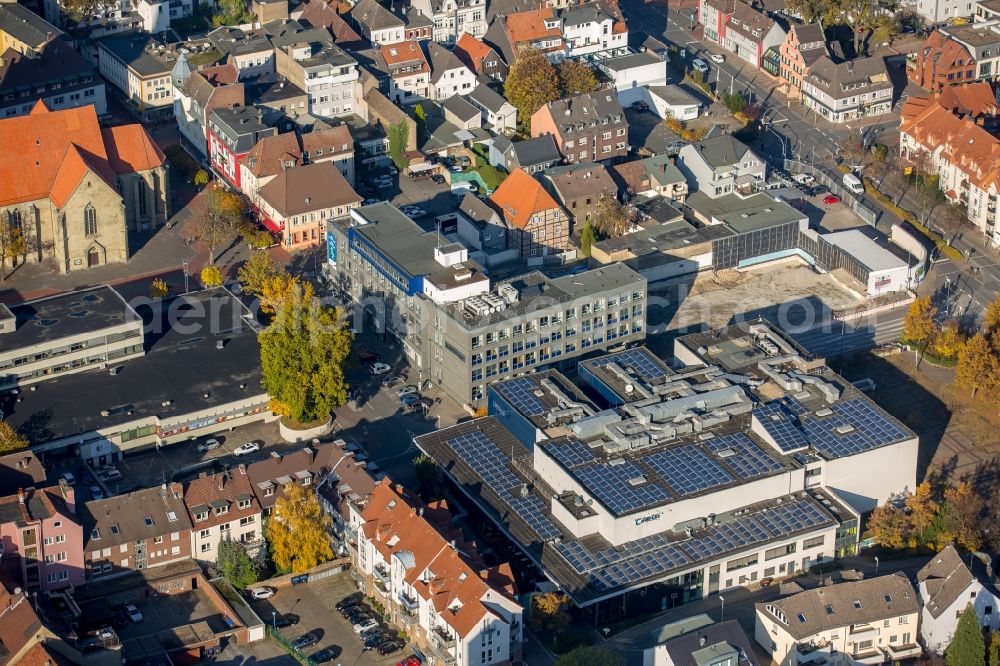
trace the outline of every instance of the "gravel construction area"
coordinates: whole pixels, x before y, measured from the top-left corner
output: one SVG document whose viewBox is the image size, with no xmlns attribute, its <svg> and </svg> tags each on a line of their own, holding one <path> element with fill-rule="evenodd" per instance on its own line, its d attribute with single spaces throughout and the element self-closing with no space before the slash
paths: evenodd
<svg viewBox="0 0 1000 666">
<path fill-rule="evenodd" d="M 806 265 L 786 265 L 742 272 L 733 270 L 700 273 L 692 284 L 690 278 L 649 285 L 651 332 L 674 330 L 697 330 L 720 327 L 742 320 L 751 320 L 763 315 L 785 328 L 807 328 L 828 319 L 831 311 L 854 307 L 863 303 L 863 299 L 828 274 L 819 274 Z"/>
</svg>

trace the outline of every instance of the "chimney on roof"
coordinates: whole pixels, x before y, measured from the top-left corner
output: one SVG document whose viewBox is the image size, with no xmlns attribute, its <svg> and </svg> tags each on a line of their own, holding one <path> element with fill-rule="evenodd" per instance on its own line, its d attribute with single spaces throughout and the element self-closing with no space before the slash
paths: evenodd
<svg viewBox="0 0 1000 666">
<path fill-rule="evenodd" d="M 225 474 L 223 473 L 218 475 L 218 482 L 219 480 L 218 486 L 220 491 L 224 489 L 225 483 Z"/>
<path fill-rule="evenodd" d="M 449 544 L 452 549 L 453 550 L 457 550 L 456 544 L 456 540 L 454 539 L 452 539 Z"/>
<path fill-rule="evenodd" d="M 239 470 L 241 475 L 246 475 L 246 465 L 242 463 L 240 463 L 238 467 Z"/>
<path fill-rule="evenodd" d="M 20 504 L 24 504 L 25 498 L 24 488 L 18 488 L 18 499 Z"/>
<path fill-rule="evenodd" d="M 419 509 L 419 516 L 422 517 L 424 516 L 424 507 L 421 506 Z"/>
</svg>

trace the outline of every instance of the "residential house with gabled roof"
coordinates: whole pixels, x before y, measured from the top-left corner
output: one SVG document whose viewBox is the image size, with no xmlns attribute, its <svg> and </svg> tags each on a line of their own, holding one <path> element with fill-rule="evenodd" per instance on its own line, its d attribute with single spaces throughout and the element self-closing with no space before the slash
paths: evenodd
<svg viewBox="0 0 1000 666">
<path fill-rule="evenodd" d="M 309 113 L 320 118 L 348 117 L 356 114 L 361 92 L 358 82 L 360 74 L 358 62 L 335 42 L 326 28 L 303 28 L 293 24 L 271 38 L 275 48 L 275 68 L 277 73 L 283 76 L 305 92 L 307 96 Z"/>
<path fill-rule="evenodd" d="M 825 36 L 822 24 L 818 22 L 804 25 L 792 24 L 780 48 L 780 63 L 778 79 L 785 95 L 794 99 L 802 99 L 802 79 L 809 74 L 810 67 L 819 59 L 830 54 L 826 44 Z"/>
<path fill-rule="evenodd" d="M 539 177 L 543 185 L 556 199 L 566 211 L 575 226 L 581 228 L 587 222 L 594 220 L 601 199 L 606 196 L 617 198 L 618 188 L 607 169 L 601 164 L 589 162 L 582 162 L 569 165 L 554 167 L 545 170 Z"/>
<path fill-rule="evenodd" d="M 938 176 L 939 186 L 949 200 L 966 206 L 967 217 L 983 233 L 996 242 L 1000 241 L 1000 236 L 997 232 L 997 208 L 1000 203 L 1000 140 L 969 117 L 960 117 L 938 104 L 928 104 L 926 98 L 912 97 L 902 107 L 900 129 L 900 157 L 912 164 L 928 162 Z"/>
<path fill-rule="evenodd" d="M 352 50 L 363 47 L 365 43 L 360 36 L 339 13 L 337 0 L 309 0 L 299 17 L 299 21 L 311 27 L 323 27 L 329 30 L 333 37 L 335 44 L 347 50 Z"/>
<path fill-rule="evenodd" d="M 416 103 L 428 97 L 431 74 L 431 70 L 420 44 L 412 40 L 379 47 L 379 52 L 389 75 L 388 96 L 398 104 Z"/>
<path fill-rule="evenodd" d="M 241 173 L 241 190 L 254 206 L 259 206 L 259 190 L 282 171 L 307 164 L 329 161 L 333 163 L 352 187 L 354 178 L 354 145 L 348 126 L 342 124 L 304 134 L 289 132 L 264 137 L 239 161 Z"/>
<path fill-rule="evenodd" d="M 168 217 L 169 188 L 165 156 L 139 123 L 101 129 L 93 105 L 52 112 L 39 100 L 28 115 L 0 120 L 0 214 L 25 233 L 28 248 L 21 260 L 31 262 L 53 259 L 61 272 L 128 260 L 128 234 L 158 228 Z"/>
<path fill-rule="evenodd" d="M 555 9 L 545 7 L 538 9 L 532 9 L 499 16 L 492 21 L 483 38 L 484 42 L 498 50 L 507 64 L 513 66 L 519 52 L 526 48 L 536 49 L 542 52 L 555 64 L 566 58 L 566 46 L 562 32 L 562 23 Z"/>
<path fill-rule="evenodd" d="M 433 41 L 452 45 L 464 33 L 478 38 L 486 33 L 486 0 L 411 0 L 411 7 L 430 19 L 433 24 L 433 30 L 432 37 Z"/>
<path fill-rule="evenodd" d="M 486 254 L 488 266 L 490 257 L 507 249 L 509 230 L 498 212 L 489 201 L 480 198 L 474 194 L 468 193 L 463 198 L 456 212 L 457 220 L 457 233 L 461 241 L 471 247 Z"/>
<path fill-rule="evenodd" d="M 623 157 L 628 153 L 628 123 L 621 105 L 613 91 L 599 90 L 550 102 L 537 110 L 531 119 L 531 137 L 552 134 L 560 151 L 567 162 L 603 161 Z"/>
<path fill-rule="evenodd" d="M 824 55 L 812 64 L 802 83 L 802 100 L 805 107 L 813 110 L 830 122 L 840 124 L 863 118 L 886 114 L 891 111 L 893 98 L 893 87 L 884 58 L 880 57 L 868 57 L 837 63 Z"/>
<path fill-rule="evenodd" d="M 756 603 L 755 640 L 772 658 L 774 663 L 791 666 L 821 659 L 842 661 L 846 663 L 873 663 L 894 662 L 920 656 L 923 650 L 918 643 L 919 602 L 913 586 L 904 574 L 898 573 L 873 578 L 821 586 L 767 602 Z"/>
<path fill-rule="evenodd" d="M 684 203 L 688 193 L 688 184 L 686 178 L 676 166 L 671 158 L 665 154 L 642 159 L 641 163 L 648 178 L 650 187 L 655 193 L 672 201 Z"/>
<path fill-rule="evenodd" d="M 734 10 L 725 27 L 725 39 L 723 46 L 754 67 L 763 68 L 764 55 L 770 49 L 778 49 L 785 40 L 785 31 L 780 23 L 763 11 L 750 4 L 737 0 L 734 4 Z"/>
<path fill-rule="evenodd" d="M 18 489 L 16 493 L 0 498 L 0 541 L 2 545 L 5 570 L 15 576 L 23 587 L 32 591 L 46 592 L 82 585 L 84 581 L 84 562 L 82 529 L 78 518 L 74 488 L 61 479 L 58 485 L 43 489 Z"/>
<path fill-rule="evenodd" d="M 370 497 L 378 481 L 368 468 L 368 462 L 356 460 L 358 447 L 343 440 L 336 440 L 329 445 L 335 449 L 330 457 L 333 462 L 317 485 L 317 493 L 320 504 L 324 511 L 333 518 L 335 530 L 345 542 L 343 554 L 347 556 L 346 543 L 358 544 L 356 529 L 350 526 L 359 524 L 360 514 L 367 505 Z"/>
<path fill-rule="evenodd" d="M 33 599 L 35 593 L 25 589 L 21 583 L 5 573 L 0 572 L 0 658 L 5 666 L 67 666 L 76 662 L 67 658 L 64 653 L 71 653 L 60 637 L 47 625 L 47 621 L 35 611 L 37 599 Z"/>
<path fill-rule="evenodd" d="M 657 645 L 644 649 L 644 664 L 652 666 L 759 666 L 753 647 L 738 621 L 731 620 L 714 623 L 707 613 L 677 620 L 661 627 L 652 633 Z"/>
<path fill-rule="evenodd" d="M 39 15 L 23 5 L 16 3 L 0 3 L 0 54 L 10 49 L 18 53 L 31 57 L 41 53 L 49 44 L 63 37 L 64 33 L 60 29 L 48 22 Z"/>
<path fill-rule="evenodd" d="M 978 79 L 993 80 L 1000 74 L 1000 69 L 994 71 L 994 59 L 1000 56 L 1000 35 L 986 28 L 979 28 L 976 24 L 969 27 L 971 31 L 934 30 L 917 50 L 907 56 L 906 71 L 908 80 L 932 92 L 940 91 L 945 86 L 970 82 Z M 982 52 L 988 62 L 977 64 L 977 52 Z"/>
<path fill-rule="evenodd" d="M 359 207 L 363 199 L 351 186 L 332 163 L 325 161 L 305 165 L 290 169 L 283 169 L 257 192 L 262 223 L 268 228 L 279 233 L 282 248 L 291 251 L 318 247 L 325 239 L 325 225 L 337 219 L 345 219 L 352 208 Z"/>
<path fill-rule="evenodd" d="M 80 513 L 83 530 L 83 545 L 87 579 L 92 580 L 118 574 L 160 566 L 191 557 L 191 522 L 183 500 L 183 485 L 178 483 L 170 483 L 83 503 Z"/>
<path fill-rule="evenodd" d="M 940 92 L 928 99 L 928 103 L 937 104 L 951 111 L 954 115 L 964 118 L 968 118 L 987 129 L 992 130 L 996 128 L 1000 114 L 1000 106 L 998 102 L 991 83 L 983 81 L 957 85 L 943 87 Z M 923 97 L 911 95 L 906 99 L 908 103 L 919 104 Z"/>
<path fill-rule="evenodd" d="M 607 10 L 605 6 L 612 7 L 617 11 L 617 4 L 609 2 L 606 6 L 597 2 L 588 2 L 569 6 L 560 13 L 562 33 L 567 49 L 567 57 L 574 58 L 598 55 L 605 56 L 624 55 L 628 53 L 628 29 L 620 11 L 616 13 Z"/>
<path fill-rule="evenodd" d="M 534 174 L 542 171 L 559 163 L 562 159 L 553 135 L 547 134 L 521 141 L 512 141 L 503 135 L 495 137 L 490 147 L 490 163 L 504 168 L 510 173 L 519 168 L 529 174 Z"/>
<path fill-rule="evenodd" d="M 207 37 L 210 43 L 224 58 L 226 63 L 235 67 L 240 80 L 252 78 L 275 71 L 274 46 L 264 29 L 252 29 L 244 30 L 238 27 L 222 26 L 208 33 Z"/>
<path fill-rule="evenodd" d="M 182 54 L 173 71 L 174 115 L 185 146 L 205 162 L 208 158 L 207 130 L 208 118 L 214 109 L 246 105 L 244 84 L 239 81 L 238 71 L 233 64 L 220 65 L 200 70 L 190 71 L 186 57 Z"/>
<path fill-rule="evenodd" d="M 99 117 L 107 114 L 105 86 L 104 80 L 89 62 L 67 42 L 61 39 L 54 39 L 38 49 L 28 49 L 26 54 L 12 48 L 0 49 L 0 117 L 9 117 L 29 114 L 35 102 L 40 99 L 52 110 L 58 110 L 93 104 Z M 0 4 L 0 9 L 11 5 Z"/>
<path fill-rule="evenodd" d="M 47 475 L 45 468 L 40 459 L 28 449 L 23 451 L 0 456 L 0 488 L 38 488 L 46 486 Z"/>
<path fill-rule="evenodd" d="M 474 543 L 464 542 L 460 531 L 454 527 L 447 505 L 443 500 L 424 506 L 397 486 L 386 480 L 376 486 L 367 505 L 357 519 L 357 548 L 352 555 L 365 592 L 380 600 L 393 621 L 409 634 L 416 644 L 436 660 L 458 666 L 473 666 L 516 663 L 520 662 L 523 631 L 522 608 L 516 600 L 517 591 L 509 564 L 486 567 Z"/>
<path fill-rule="evenodd" d="M 515 107 L 502 96 L 484 83 L 479 83 L 473 90 L 464 96 L 466 100 L 481 112 L 482 122 L 488 125 L 497 133 L 511 133 L 516 129 L 517 111 Z"/>
<path fill-rule="evenodd" d="M 263 529 L 261 508 L 254 494 L 245 465 L 240 464 L 235 468 L 209 475 L 203 472 L 196 478 L 185 485 L 184 500 L 192 526 L 191 539 L 191 554 L 194 559 L 203 562 L 215 562 L 220 541 L 228 539 L 242 543 L 252 555 L 263 545 Z"/>
<path fill-rule="evenodd" d="M 405 40 L 405 23 L 402 19 L 388 10 L 376 0 L 361 0 L 350 10 L 349 15 L 362 37 L 363 37 L 375 46 L 398 43 Z"/>
<path fill-rule="evenodd" d="M 430 67 L 429 96 L 436 101 L 443 101 L 454 95 L 466 94 L 472 91 L 478 84 L 475 74 L 450 50 L 434 41 L 425 42 L 427 51 L 427 60 Z"/>
<path fill-rule="evenodd" d="M 412 6 L 409 6 L 403 12 L 403 17 L 405 24 L 405 38 L 407 41 L 412 40 L 421 41 L 431 39 L 433 34 L 434 26 L 434 22 L 428 17 Z"/>
<path fill-rule="evenodd" d="M 456 45 L 454 51 L 464 64 L 472 70 L 477 76 L 501 82 L 505 80 L 509 72 L 509 67 L 503 59 L 497 49 L 471 34 L 466 33 L 461 36 Z"/>
<path fill-rule="evenodd" d="M 961 615 L 970 604 L 974 609 L 980 626 L 984 631 L 991 632 L 1000 628 L 1000 597 L 996 586 L 997 580 L 993 570 L 989 555 L 976 553 L 963 557 L 953 544 L 949 543 L 918 571 L 916 578 L 921 605 L 920 634 L 928 651 L 935 654 L 942 654 L 951 642 Z"/>
<path fill-rule="evenodd" d="M 500 215 L 506 228 L 510 230 L 508 237 L 508 247 L 517 249 L 519 258 L 537 262 L 544 257 L 563 253 L 569 249 L 570 221 L 565 211 L 546 190 L 540 182 L 520 169 L 515 169 L 488 199 Z"/>
<path fill-rule="evenodd" d="M 690 188 L 702 193 L 711 198 L 715 198 L 734 193 L 748 194 L 754 192 L 764 181 L 766 174 L 766 163 L 743 143 L 730 135 L 719 135 L 698 142 L 685 145 L 678 154 L 676 166 L 685 177 Z"/>
</svg>

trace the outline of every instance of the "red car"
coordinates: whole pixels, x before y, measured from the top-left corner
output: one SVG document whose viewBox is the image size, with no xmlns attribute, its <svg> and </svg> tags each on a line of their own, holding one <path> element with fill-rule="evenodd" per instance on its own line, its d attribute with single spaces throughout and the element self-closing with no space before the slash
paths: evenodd
<svg viewBox="0 0 1000 666">
<path fill-rule="evenodd" d="M 824 197 L 823 202 L 825 204 L 832 204 L 841 203 L 841 198 L 833 194 L 829 194 Z"/>
<path fill-rule="evenodd" d="M 420 658 L 414 655 L 411 655 L 396 663 L 396 666 L 418 666 L 422 663 Z"/>
</svg>

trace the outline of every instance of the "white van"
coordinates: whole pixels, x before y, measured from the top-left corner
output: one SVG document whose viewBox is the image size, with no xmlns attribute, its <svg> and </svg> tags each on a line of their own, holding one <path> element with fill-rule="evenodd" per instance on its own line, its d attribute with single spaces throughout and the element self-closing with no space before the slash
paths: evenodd
<svg viewBox="0 0 1000 666">
<path fill-rule="evenodd" d="M 709 67 L 707 63 L 699 58 L 692 59 L 691 68 L 704 76 L 707 76 L 709 72 Z"/>
<path fill-rule="evenodd" d="M 863 183 L 858 177 L 850 173 L 848 173 L 843 175 L 843 184 L 847 189 L 856 194 L 864 194 L 865 190 Z"/>
</svg>

